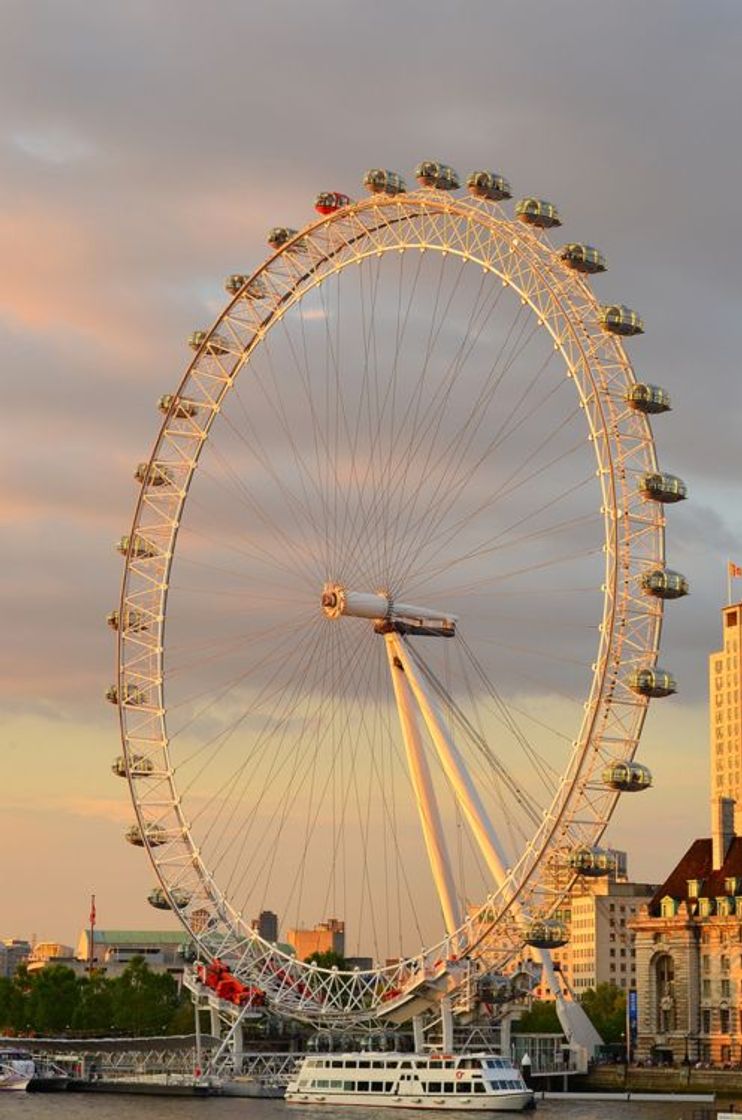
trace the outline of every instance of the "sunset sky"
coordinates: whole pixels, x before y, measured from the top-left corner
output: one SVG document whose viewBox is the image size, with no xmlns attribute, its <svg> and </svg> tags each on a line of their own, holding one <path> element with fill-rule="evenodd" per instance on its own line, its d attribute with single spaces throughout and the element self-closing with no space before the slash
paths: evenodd
<svg viewBox="0 0 742 1120">
<path fill-rule="evenodd" d="M 706 657 L 718 645 L 728 557 L 742 564 L 742 378 L 742 279 L 739 219 L 742 8 L 736 0 L 621 0 L 470 0 L 457 6 L 418 0 L 215 1 L 6 0 L 0 54 L 0 340 L 3 374 L 1 519 L 3 531 L 0 840 L 3 849 L 0 936 L 76 941 L 93 891 L 102 928 L 171 926 L 145 903 L 153 878 L 145 857 L 122 841 L 132 815 L 124 786 L 109 770 L 119 747 L 114 711 L 102 699 L 114 671 L 114 645 L 104 619 L 118 598 L 121 563 L 112 543 L 129 529 L 135 495 L 134 466 L 148 455 L 158 426 L 157 397 L 174 389 L 188 361 L 187 334 L 213 319 L 225 301 L 221 278 L 256 266 L 266 254 L 265 230 L 274 224 L 304 225 L 319 189 L 359 194 L 365 169 L 386 166 L 408 175 L 419 159 L 444 159 L 462 172 L 489 166 L 509 177 L 515 193 L 555 200 L 565 218 L 565 239 L 585 240 L 606 252 L 611 272 L 599 281 L 601 296 L 639 309 L 648 331 L 630 350 L 639 378 L 668 387 L 675 410 L 655 426 L 661 466 L 687 480 L 692 500 L 668 512 L 667 563 L 690 577 L 692 596 L 667 610 L 661 663 L 677 673 L 680 695 L 652 708 L 639 754 L 655 774 L 655 791 L 621 804 L 609 840 L 629 850 L 633 878 L 661 879 L 694 836 L 707 834 Z"/>
</svg>

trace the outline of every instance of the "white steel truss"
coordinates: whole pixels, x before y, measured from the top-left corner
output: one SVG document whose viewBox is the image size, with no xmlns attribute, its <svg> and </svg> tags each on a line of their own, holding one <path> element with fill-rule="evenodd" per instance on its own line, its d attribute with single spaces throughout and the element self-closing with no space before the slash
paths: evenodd
<svg viewBox="0 0 742 1120">
<path fill-rule="evenodd" d="M 619 797 L 600 777 L 606 765 L 635 757 L 648 700 L 628 687 L 631 671 L 656 665 L 663 602 L 642 592 L 641 574 L 664 563 L 662 506 L 639 495 L 637 479 L 658 469 L 648 417 L 627 407 L 627 393 L 636 380 L 621 341 L 603 329 L 598 303 L 585 280 L 565 265 L 544 233 L 513 222 L 499 204 L 423 190 L 393 197 L 375 195 L 307 226 L 255 271 L 212 326 L 175 392 L 149 458 L 126 547 L 119 615 L 117 678 L 119 715 L 129 784 L 142 839 L 168 898 L 185 891 L 188 904 L 174 907 L 205 957 L 226 956 L 235 974 L 264 989 L 271 1007 L 303 1020 L 342 1024 L 404 1019 L 431 1006 L 460 983 L 460 952 L 497 970 L 519 950 L 523 942 L 521 914 L 547 915 L 556 911 L 574 876 L 547 875 L 574 847 L 598 843 Z M 169 749 L 164 654 L 170 572 L 189 488 L 213 424 L 237 378 L 249 376 L 251 357 L 292 307 L 334 275 L 372 256 L 421 251 L 459 257 L 518 295 L 559 353 L 582 410 L 600 487 L 605 562 L 603 609 L 591 683 L 571 755 L 551 802 L 516 864 L 506 869 L 496 841 L 477 814 L 476 796 L 449 749 L 447 764 L 475 832 L 479 832 L 493 877 L 492 893 L 476 912 L 463 917 L 454 891 L 410 701 L 420 674 L 397 637 L 387 642 L 393 671 L 395 656 L 412 672 L 401 684 L 393 673 L 433 876 L 439 885 L 447 937 L 415 957 L 365 973 L 334 973 L 301 963 L 260 939 L 239 914 L 199 852 L 183 808 Z"/>
</svg>

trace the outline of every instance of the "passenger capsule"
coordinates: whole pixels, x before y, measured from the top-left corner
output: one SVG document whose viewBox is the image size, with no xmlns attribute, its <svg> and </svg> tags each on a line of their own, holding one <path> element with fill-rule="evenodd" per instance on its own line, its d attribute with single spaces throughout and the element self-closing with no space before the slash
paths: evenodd
<svg viewBox="0 0 742 1120">
<path fill-rule="evenodd" d="M 570 869 L 587 878 L 595 878 L 607 875 L 614 871 L 616 866 L 615 856 L 610 852 L 597 847 L 581 846 L 569 853 L 567 864 Z"/>
<path fill-rule="evenodd" d="M 151 559 L 157 555 L 157 550 L 155 546 L 141 535 L 135 534 L 133 538 L 128 535 L 123 536 L 116 544 L 116 548 L 123 556 L 127 556 L 130 552 L 132 559 Z"/>
<path fill-rule="evenodd" d="M 165 893 L 161 887 L 155 887 L 148 896 L 148 901 L 150 905 L 159 910 L 183 909 L 188 905 L 191 896 L 188 892 L 175 888 L 170 891 L 170 897 Z"/>
<path fill-rule="evenodd" d="M 133 684 L 127 684 L 123 696 L 122 704 L 126 706 L 138 706 L 144 703 L 145 699 L 144 693 Z M 119 705 L 119 690 L 117 684 L 111 684 L 106 691 L 105 698 L 112 704 Z"/>
<path fill-rule="evenodd" d="M 151 465 L 145 462 L 141 462 L 137 466 L 134 477 L 139 483 L 144 484 L 145 482 L 152 487 L 158 487 L 172 484 L 172 475 L 166 466 L 162 466 L 154 463 Z"/>
<path fill-rule="evenodd" d="M 647 472 L 638 478 L 638 492 L 647 499 L 663 503 L 674 503 L 684 500 L 687 496 L 687 487 L 683 480 L 674 475 L 656 472 Z"/>
<path fill-rule="evenodd" d="M 687 578 L 680 573 L 667 569 L 653 569 L 642 574 L 640 580 L 641 589 L 649 595 L 664 600 L 671 600 L 686 596 L 689 592 L 689 584 Z"/>
<path fill-rule="evenodd" d="M 241 292 L 242 298 L 257 300 L 265 298 L 267 291 L 264 280 L 258 275 L 251 280 L 248 275 L 240 274 L 233 274 L 226 278 L 224 285 L 226 291 L 234 296 Z"/>
<path fill-rule="evenodd" d="M 228 294 L 235 295 L 242 289 L 247 282 L 249 278 L 247 275 L 241 274 L 231 274 L 224 280 L 224 288 Z"/>
<path fill-rule="evenodd" d="M 143 777 L 152 773 L 154 769 L 154 764 L 151 759 L 141 755 L 131 755 L 129 761 L 129 771 L 132 777 Z M 113 773 L 117 776 L 124 778 L 127 776 L 126 761 L 123 755 L 120 755 L 115 758 L 111 768 Z"/>
<path fill-rule="evenodd" d="M 322 192 L 315 198 L 315 210 L 322 215 L 328 215 L 352 204 L 352 199 L 348 196 L 342 193 L 336 192 Z"/>
<path fill-rule="evenodd" d="M 167 841 L 167 837 L 165 831 L 161 826 L 154 824 L 147 824 L 144 831 L 146 836 L 147 841 L 151 847 L 156 847 L 164 845 Z M 128 828 L 125 834 L 125 840 L 134 846 L 141 847 L 145 847 L 145 840 L 139 825 L 135 824 Z"/>
<path fill-rule="evenodd" d="M 459 177 L 456 171 L 448 165 L 433 161 L 422 161 L 415 169 L 415 177 L 418 183 L 422 186 L 448 191 L 458 189 L 460 185 Z"/>
<path fill-rule="evenodd" d="M 660 414 L 671 410 L 671 401 L 670 394 L 664 389 L 655 385 L 640 383 L 635 383 L 629 390 L 626 396 L 627 403 L 632 410 L 648 414 Z"/>
<path fill-rule="evenodd" d="M 601 273 L 606 271 L 606 258 L 598 249 L 582 243 L 568 243 L 559 250 L 559 256 L 569 268 L 582 273 L 593 274 Z"/>
<path fill-rule="evenodd" d="M 498 201 L 512 198 L 510 185 L 504 177 L 491 171 L 473 171 L 468 177 L 466 183 L 468 191 L 472 196 L 493 201 Z"/>
<path fill-rule="evenodd" d="M 524 942 L 534 948 L 549 950 L 559 948 L 567 944 L 569 940 L 568 932 L 565 924 L 557 919 L 542 919 L 529 922 L 523 932 Z"/>
<path fill-rule="evenodd" d="M 515 209 L 516 216 L 521 222 L 541 228 L 552 228 L 562 226 L 561 218 L 555 205 L 548 201 L 532 197 L 528 197 L 519 200 L 516 204 Z"/>
<path fill-rule="evenodd" d="M 644 323 L 637 312 L 623 305 L 606 305 L 600 308 L 600 323 L 607 332 L 626 337 L 638 335 L 644 333 Z"/>
<path fill-rule="evenodd" d="M 372 193 L 389 195 L 394 196 L 406 192 L 405 182 L 401 175 L 393 171 L 375 168 L 367 171 L 363 180 L 364 186 Z"/>
<path fill-rule="evenodd" d="M 195 402 L 183 398 L 179 398 L 171 394 L 165 394 L 158 399 L 158 407 L 161 412 L 166 415 L 172 410 L 175 418 L 190 418 L 196 415 L 198 408 Z"/>
<path fill-rule="evenodd" d="M 299 231 L 289 227 L 273 227 L 268 231 L 267 238 L 267 242 L 271 248 L 278 249 L 296 237 Z M 300 251 L 306 249 L 306 243 L 304 239 L 299 239 L 292 244 L 291 251 Z"/>
<path fill-rule="evenodd" d="M 222 336 L 215 332 L 209 335 L 208 331 L 200 330 L 196 330 L 189 336 L 188 343 L 191 349 L 195 351 L 204 350 L 207 354 L 215 356 L 222 356 L 229 353 L 229 343 Z"/>
<path fill-rule="evenodd" d="M 145 616 L 142 612 L 130 607 L 126 607 L 124 614 L 124 625 L 121 627 L 121 619 L 119 610 L 112 610 L 106 617 L 107 625 L 112 629 L 117 632 L 121 629 L 125 631 L 137 632 L 146 631 L 148 627 Z"/>
<path fill-rule="evenodd" d="M 638 792 L 650 788 L 653 780 L 649 768 L 637 762 L 620 760 L 614 762 L 604 769 L 602 777 L 604 784 L 609 788 L 621 792 Z"/>
<path fill-rule="evenodd" d="M 629 676 L 628 687 L 634 692 L 640 695 L 652 698 L 661 698 L 677 693 L 677 684 L 672 675 L 664 669 L 658 668 L 653 669 L 644 668 L 635 671 Z"/>
</svg>

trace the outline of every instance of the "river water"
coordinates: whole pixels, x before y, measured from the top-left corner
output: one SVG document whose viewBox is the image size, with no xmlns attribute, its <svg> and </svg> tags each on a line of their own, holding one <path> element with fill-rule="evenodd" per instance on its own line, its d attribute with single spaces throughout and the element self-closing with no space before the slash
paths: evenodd
<svg viewBox="0 0 742 1120">
<path fill-rule="evenodd" d="M 316 1106 L 308 1109 L 278 1101 L 237 1098 L 162 1098 L 93 1094 L 29 1094 L 21 1092 L 0 1093 L 0 1120 L 238 1120 L 349 1120 L 390 1120 L 392 1110 L 357 1107 L 324 1109 Z M 538 1102 L 537 1120 L 706 1120 L 714 1114 L 713 1105 L 690 1102 L 558 1101 Z M 406 1120 L 430 1120 L 431 1112 L 404 1110 Z M 459 1120 L 464 1120 L 466 1113 L 458 1113 Z M 502 1113 L 503 1119 L 517 1114 Z"/>
</svg>

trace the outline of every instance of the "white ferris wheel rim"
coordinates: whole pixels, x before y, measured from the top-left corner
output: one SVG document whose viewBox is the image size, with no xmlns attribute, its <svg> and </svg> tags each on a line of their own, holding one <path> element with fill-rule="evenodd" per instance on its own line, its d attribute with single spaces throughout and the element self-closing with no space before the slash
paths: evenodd
<svg viewBox="0 0 742 1120">
<path fill-rule="evenodd" d="M 257 940 L 225 896 L 192 839 L 168 753 L 167 711 L 163 701 L 165 628 L 169 580 L 178 530 L 196 467 L 213 422 L 239 374 L 279 320 L 310 291 L 357 261 L 392 252 L 433 251 L 474 264 L 516 293 L 550 335 L 579 396 L 594 451 L 602 498 L 605 558 L 604 600 L 599 643 L 583 721 L 552 805 L 512 873 L 508 898 L 497 892 L 458 931 L 473 954 L 497 924 L 503 959 L 517 950 L 523 936 L 512 916 L 513 899 L 547 913 L 559 899 L 539 896 L 539 877 L 548 854 L 575 843 L 597 843 L 620 794 L 601 788 L 596 776 L 606 761 L 634 758 L 648 701 L 627 689 L 626 674 L 633 668 L 654 666 L 658 650 L 662 603 L 641 593 L 637 577 L 650 565 L 664 565 L 662 509 L 641 499 L 635 487 L 638 473 L 656 470 L 654 445 L 647 417 L 626 407 L 626 391 L 636 380 L 620 340 L 601 329 L 598 303 L 585 281 L 566 268 L 544 235 L 527 230 L 505 216 L 500 205 L 423 190 L 395 197 L 376 195 L 312 223 L 247 278 L 243 291 L 258 281 L 268 294 L 259 306 L 237 294 L 219 316 L 179 385 L 174 401 L 197 401 L 198 414 L 178 417 L 176 404 L 166 416 L 149 460 L 149 471 L 164 462 L 178 464 L 177 486 L 166 493 L 142 483 L 129 541 L 140 536 L 154 545 L 154 556 L 137 557 L 130 544 L 121 594 L 120 617 L 138 611 L 147 617 L 147 630 L 119 631 L 119 711 L 129 784 L 142 837 L 166 895 L 188 888 L 193 904 L 174 909 L 206 956 L 225 952 L 244 962 L 245 974 L 270 986 L 280 951 Z M 295 988 L 277 997 L 312 1018 L 312 1010 Z M 372 970 L 392 986 L 411 962 Z M 446 939 L 421 952 L 428 963 L 451 953 Z M 150 774 L 137 774 L 132 762 L 144 755 L 154 763 Z M 215 925 L 200 929 L 191 915 L 207 909 Z M 227 339 L 227 353 L 210 354 L 208 338 Z M 307 966 L 283 957 L 281 969 L 302 975 Z M 162 829 L 166 844 L 149 844 L 148 828 Z M 144 703 L 127 703 L 132 691 L 144 696 Z"/>
</svg>

